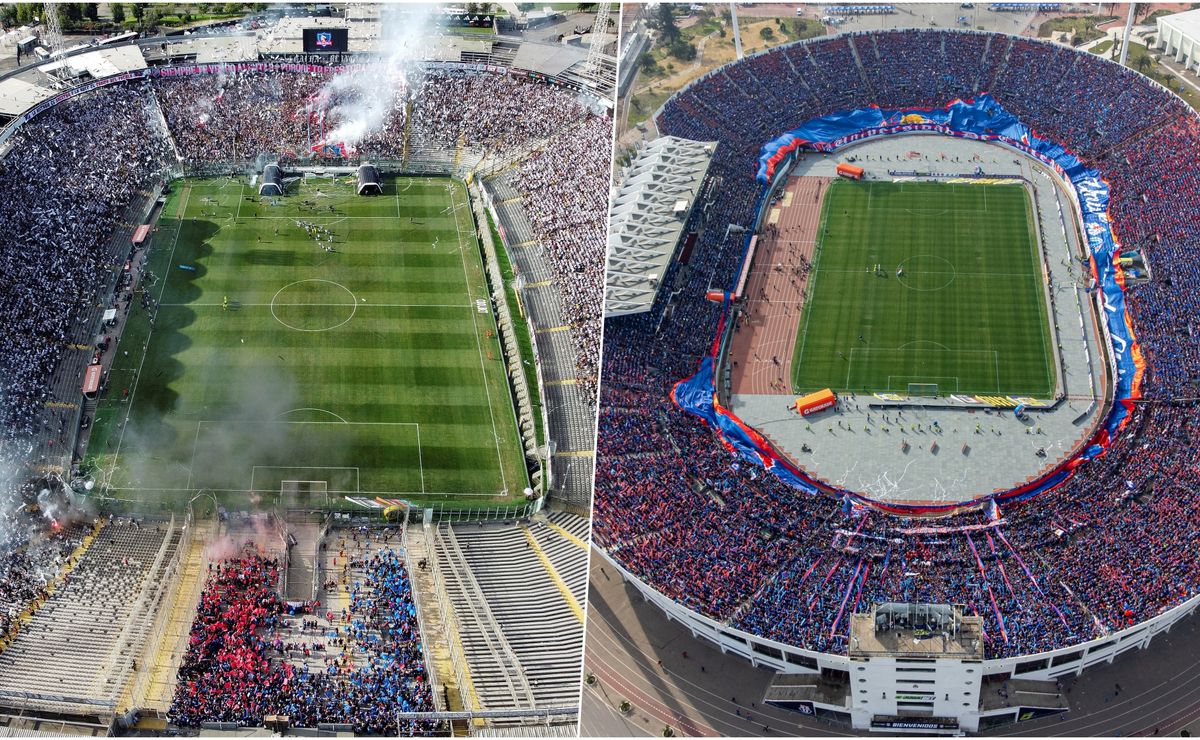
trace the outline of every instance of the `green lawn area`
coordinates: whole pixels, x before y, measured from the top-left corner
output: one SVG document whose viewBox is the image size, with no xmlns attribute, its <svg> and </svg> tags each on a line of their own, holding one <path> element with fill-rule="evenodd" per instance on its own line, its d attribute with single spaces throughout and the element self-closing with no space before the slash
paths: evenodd
<svg viewBox="0 0 1200 740">
<path fill-rule="evenodd" d="M 292 186 L 286 197 L 259 197 L 253 187 L 235 179 L 176 182 L 153 239 L 150 270 L 158 277 L 147 290 L 160 304 L 153 330 L 137 299 L 97 413 L 87 461 L 116 497 L 186 499 L 203 487 L 238 509 L 278 494 L 283 481 L 315 481 L 331 495 L 400 496 L 424 503 L 491 505 L 519 500 L 528 481 L 493 315 L 489 309 L 479 248 L 462 186 L 445 178 L 400 178 L 386 182 L 382 197 L 356 196 L 352 177 L 335 182 L 325 177 Z M 322 226 L 333 232 L 335 252 L 324 252 L 298 221 Z"/>
<path fill-rule="evenodd" d="M 1024 188 L 1016 185 L 955 185 L 932 182 L 895 183 L 838 181 L 833 184 L 824 203 L 819 241 L 793 362 L 793 378 L 798 393 L 827 387 L 858 392 L 907 392 L 909 384 L 938 384 L 938 392 L 1053 396 L 1055 378 L 1050 331 L 1029 198 Z"/>
<path fill-rule="evenodd" d="M 521 310 L 521 304 L 513 284 L 515 273 L 502 238 L 492 219 L 490 212 L 487 213 L 488 224 L 497 253 L 497 257 L 505 285 L 506 302 L 513 321 L 517 341 L 524 366 L 531 407 L 535 420 L 536 435 L 539 446 L 545 442 L 545 432 L 542 425 L 542 417 L 540 393 L 537 380 L 536 354 L 534 350 L 529 321 Z"/>
<path fill-rule="evenodd" d="M 1073 37 L 1078 36 L 1083 43 L 1097 39 L 1104 35 L 1096 26 L 1115 20 L 1116 16 L 1085 15 L 1087 16 L 1072 16 L 1053 18 L 1042 23 L 1038 30 L 1038 36 L 1043 38 L 1048 37 L 1054 32 L 1069 32 Z"/>
</svg>

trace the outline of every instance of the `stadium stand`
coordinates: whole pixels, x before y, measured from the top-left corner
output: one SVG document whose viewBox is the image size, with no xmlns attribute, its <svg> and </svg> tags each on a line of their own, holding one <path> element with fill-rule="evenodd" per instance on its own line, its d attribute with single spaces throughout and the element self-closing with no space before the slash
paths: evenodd
<svg viewBox="0 0 1200 740">
<path fill-rule="evenodd" d="M 517 523 L 441 524 L 433 534 L 437 566 L 452 609 L 462 629 L 463 648 L 478 698 L 484 707 L 522 706 L 569 706 L 578 699 L 583 639 L 582 605 L 585 596 L 587 553 L 578 535 L 587 530 L 587 520 L 558 511 L 545 519 Z"/>
<path fill-rule="evenodd" d="M 432 711 L 434 706 L 408 574 L 403 555 L 387 546 L 391 541 L 356 531 L 342 540 L 338 560 L 340 570 L 330 574 L 332 587 L 344 589 L 348 598 L 338 614 L 316 601 L 286 602 L 279 596 L 280 562 L 249 544 L 237 555 L 210 566 L 209 580 L 202 597 L 180 674 L 170 718 L 180 726 L 199 726 L 216 721 L 261 726 L 266 715 L 285 715 L 293 727 L 315 727 L 320 724 L 353 726 L 355 732 L 373 734 L 410 734 L 434 729 L 428 722 L 401 719 L 395 712 Z"/>
<path fill-rule="evenodd" d="M 42 710 L 71 712 L 90 707 L 97 715 L 114 705 L 128 672 L 136 669 L 136 661 L 148 636 L 148 624 L 141 612 L 166 585 L 166 569 L 183 533 L 173 520 L 168 523 L 139 523 L 133 520 L 115 520 L 104 526 L 60 587 L 48 597 L 0 657 L 0 681 L 7 691 L 26 692 L 35 698 L 29 703 Z"/>
<path fill-rule="evenodd" d="M 996 34 L 921 30 L 860 33 L 791 44 L 715 70 L 670 98 L 656 117 L 661 133 L 720 144 L 710 172 L 723 180 L 687 269 L 673 263 L 650 313 L 607 320 L 594 504 L 596 540 L 613 559 L 672 601 L 726 625 L 803 649 L 844 654 L 847 650 L 844 612 L 883 601 L 960 603 L 985 620 L 987 658 L 1026 655 L 1094 640 L 1160 614 L 1200 594 L 1195 535 L 1200 474 L 1200 353 L 1195 337 L 1200 306 L 1193 287 L 1200 278 L 1195 258 L 1200 242 L 1200 178 L 1189 164 L 1200 158 L 1200 119 L 1181 100 L 1132 70 L 1062 46 Z M 839 501 L 804 495 L 738 460 L 717 443 L 706 426 L 675 408 L 668 395 L 674 383 L 692 374 L 714 338 L 721 308 L 705 299 L 706 289 L 732 279 L 741 253 L 723 241 L 725 224 L 750 224 L 757 193 L 752 166 L 764 142 L 809 120 L 848 108 L 938 106 L 986 92 L 1041 134 L 1076 153 L 1111 183 L 1110 216 L 1124 247 L 1143 249 L 1158 269 L 1154 282 L 1129 292 L 1131 311 L 1149 368 L 1140 403 L 1127 427 L 1105 455 L 1085 465 L 1060 489 L 1028 503 L 1003 507 L 998 524 L 977 510 L 922 524 L 932 531 L 905 533 L 917 522 L 872 511 L 844 514 Z"/>
</svg>

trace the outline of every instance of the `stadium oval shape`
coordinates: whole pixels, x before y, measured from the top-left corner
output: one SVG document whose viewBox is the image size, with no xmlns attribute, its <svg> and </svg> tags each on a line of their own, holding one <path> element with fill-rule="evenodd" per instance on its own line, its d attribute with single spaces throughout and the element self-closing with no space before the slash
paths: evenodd
<svg viewBox="0 0 1200 740">
<path fill-rule="evenodd" d="M 1139 646 L 1197 609 L 1200 572 L 1168 563 L 1194 561 L 1191 533 L 1177 521 L 1196 509 L 1191 495 L 1195 405 L 1173 399 L 1195 376 L 1200 360 L 1181 350 L 1188 340 L 1157 317 L 1181 297 L 1158 288 L 1109 319 L 1109 352 L 1118 348 L 1129 363 L 1118 367 L 1117 407 L 1080 457 L 1012 495 L 1006 511 L 959 511 L 932 526 L 908 526 L 898 517 L 867 512 L 856 522 L 836 501 L 788 480 L 763 437 L 713 405 L 713 360 L 728 312 L 705 298 L 709 285 L 689 284 L 659 298 L 648 316 L 607 320 L 594 512 L 597 549 L 645 597 L 693 633 L 753 662 L 787 674 L 863 670 L 850 658 L 844 616 L 858 605 L 894 601 L 958 604 L 982 617 L 987 647 L 976 676 L 1054 680 Z M 1012 123 L 1023 124 L 1030 139 L 996 137 L 1010 149 L 1081 177 L 1072 192 L 1098 270 L 1110 269 L 1105 298 L 1124 300 L 1121 272 L 1094 257 L 1119 258 L 1118 244 L 1159 247 L 1155 259 L 1173 269 L 1187 269 L 1186 255 L 1199 236 L 1179 216 L 1200 206 L 1184 168 L 1200 147 L 1200 119 L 1177 96 L 1143 75 L 1090 54 L 1011 35 L 965 31 L 909 30 L 856 33 L 795 42 L 720 67 L 675 93 L 654 116 L 662 134 L 720 143 L 712 170 L 723 178 L 721 194 L 711 199 L 710 223 L 756 224 L 769 178 L 805 123 L 861 115 L 872 133 L 949 132 L 942 123 L 913 117 L 958 106 L 1001 105 Z M 730 258 L 712 233 L 700 237 L 690 258 L 734 283 L 746 247 Z M 1154 426 L 1180 440 L 1148 466 L 1143 442 Z M 982 719 L 1016 711 L 1011 707 L 962 711 L 960 729 L 977 730 Z M 1088 570 L 1101 559 L 1127 566 L 1120 586 Z M 1107 107 L 1100 122 L 1091 125 L 1092 104 L 1121 88 L 1124 105 Z M 1134 177 L 1159 179 L 1150 199 L 1131 185 Z M 1058 97 L 1031 88 L 1031 80 L 1058 79 Z M 718 440 L 685 411 L 689 408 L 722 428 Z M 1154 496 L 1138 513 L 1127 502 L 1148 492 Z M 869 726 L 870 717 L 852 712 L 856 729 Z M 853 134 L 844 130 L 829 139 L 849 144 Z M 1133 351 L 1135 327 L 1146 358 Z M 880 122 L 894 118 L 896 130 L 880 131 Z M 1052 487 L 1059 493 L 1029 502 Z M 1061 166 L 1070 156 L 1080 168 Z M 1150 403 L 1134 405 L 1144 391 Z"/>
<path fill-rule="evenodd" d="M 1145 364 L 1125 306 L 1124 288 L 1116 258 L 1121 250 L 1111 229 L 1108 213 L 1109 190 L 1097 171 L 1087 167 L 1067 149 L 1041 138 L 985 92 L 975 99 L 951 101 L 944 109 L 886 109 L 875 107 L 834 113 L 809 121 L 762 146 L 756 178 L 763 187 L 755 207 L 755 223 L 762 222 L 779 168 L 799 151 L 832 152 L 873 138 L 921 133 L 931 133 L 997 143 L 1048 165 L 1066 183 L 1088 238 L 1093 274 L 1097 277 L 1104 302 L 1108 343 L 1116 373 L 1115 404 L 1101 426 L 1077 454 L 1031 481 L 1004 491 L 984 494 L 971 500 L 919 505 L 882 501 L 861 492 L 822 483 L 793 464 L 762 435 L 718 403 L 714 368 L 719 352 L 716 342 L 712 356 L 703 360 L 700 371 L 675 386 L 671 397 L 679 407 L 705 420 L 741 458 L 759 466 L 807 493 L 832 495 L 898 515 L 938 515 L 989 502 L 1004 503 L 1026 501 L 1063 485 L 1079 466 L 1102 454 L 1127 421 L 1135 400 L 1139 398 Z M 727 326 L 729 300 L 737 275 L 726 292 L 722 326 Z M 747 233 L 743 255 L 748 254 L 751 235 Z"/>
</svg>

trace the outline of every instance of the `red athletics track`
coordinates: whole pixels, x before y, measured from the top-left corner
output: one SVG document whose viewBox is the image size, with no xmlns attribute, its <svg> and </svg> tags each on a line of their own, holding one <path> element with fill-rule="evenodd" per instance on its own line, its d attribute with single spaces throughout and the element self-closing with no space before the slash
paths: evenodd
<svg viewBox="0 0 1200 740">
<path fill-rule="evenodd" d="M 743 310 L 736 326 L 731 348 L 732 370 L 732 393 L 737 394 L 792 394 L 791 365 L 802 309 L 804 291 L 808 281 L 824 197 L 833 178 L 821 177 L 791 177 L 786 184 L 777 203 L 769 208 L 767 218 L 762 228 L 742 301 Z"/>
</svg>

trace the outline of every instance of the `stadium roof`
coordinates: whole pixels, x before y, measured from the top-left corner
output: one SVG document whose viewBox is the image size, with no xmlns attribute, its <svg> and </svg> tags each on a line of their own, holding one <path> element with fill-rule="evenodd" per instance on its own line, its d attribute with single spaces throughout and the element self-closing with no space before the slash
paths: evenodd
<svg viewBox="0 0 1200 740">
<path fill-rule="evenodd" d="M 38 70 L 48 75 L 57 72 L 64 67 L 69 68 L 74 75 L 87 74 L 96 79 L 110 76 L 124 72 L 147 68 L 147 62 L 139 47 L 132 45 L 109 48 L 71 56 L 40 66 Z"/>
<path fill-rule="evenodd" d="M 675 137 L 663 137 L 646 144 L 631 164 L 614 197 L 610 214 L 605 305 L 606 316 L 618 316 L 645 312 L 651 308 L 661 284 L 661 279 L 677 248 L 686 222 L 715 152 L 717 142 L 698 142 Z"/>
<path fill-rule="evenodd" d="M 516 53 L 512 66 L 524 69 L 537 70 L 550 75 L 556 75 L 560 74 L 577 62 L 587 60 L 587 49 L 573 46 L 522 43 Z"/>
<path fill-rule="evenodd" d="M 1186 37 L 1195 40 L 1200 40 L 1200 10 L 1191 10 L 1158 18 L 1159 28 L 1166 26 L 1178 30 Z"/>
<path fill-rule="evenodd" d="M 40 86 L 15 78 L 10 78 L 0 82 L 0 115 L 16 116 L 35 105 L 39 102 L 55 94 L 52 89 Z"/>
</svg>

